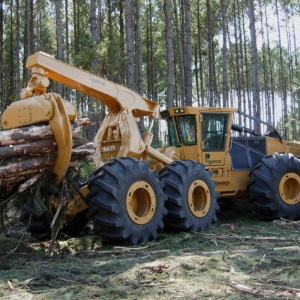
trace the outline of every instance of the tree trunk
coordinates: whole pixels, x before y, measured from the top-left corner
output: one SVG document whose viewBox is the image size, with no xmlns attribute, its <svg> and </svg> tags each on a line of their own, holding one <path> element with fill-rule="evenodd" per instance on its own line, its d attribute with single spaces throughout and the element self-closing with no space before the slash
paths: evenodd
<svg viewBox="0 0 300 300">
<path fill-rule="evenodd" d="M 185 90 L 185 76 L 184 59 L 183 48 L 181 36 L 180 31 L 179 20 L 178 15 L 177 4 L 176 0 L 173 0 L 174 8 L 175 24 L 177 40 L 178 46 L 179 56 L 180 84 L 180 102 L 182 103 L 178 104 L 183 106 L 186 105 Z"/>
<path fill-rule="evenodd" d="M 249 17 L 250 25 L 251 47 L 251 54 L 252 76 L 252 83 L 253 105 L 253 115 L 259 119 L 261 118 L 260 95 L 259 77 L 258 66 L 258 62 L 257 45 L 256 38 L 255 19 L 255 15 L 254 0 L 249 0 L 248 5 Z M 259 123 L 255 122 L 254 129 L 257 132 L 261 132 Z"/>
<path fill-rule="evenodd" d="M 134 4 L 135 9 L 136 33 L 136 62 L 137 68 L 136 66 L 137 80 L 136 78 L 137 86 L 137 92 L 141 95 L 143 96 L 144 92 L 143 82 L 144 82 L 143 72 L 142 57 L 142 35 L 141 31 L 140 12 L 140 0 L 135 0 L 135 6 Z M 139 124 L 139 128 L 142 138 L 144 138 L 145 127 L 144 122 L 144 118 L 140 118 Z"/>
<path fill-rule="evenodd" d="M 184 28 L 185 26 L 185 30 L 186 60 L 186 73 L 185 71 L 186 78 L 185 82 L 186 98 L 186 105 L 188 106 L 192 106 L 193 99 L 192 98 L 192 56 L 191 35 L 191 26 L 190 5 L 190 0 L 184 0 L 185 21 Z"/>
<path fill-rule="evenodd" d="M 173 60 L 174 56 L 173 45 L 173 37 L 172 22 L 171 1 L 169 0 L 165 0 L 165 8 L 166 30 L 166 43 L 167 47 L 166 51 L 167 69 L 167 91 L 166 104 L 167 108 L 172 107 L 173 105 L 173 95 L 174 91 L 173 82 L 174 79 L 173 74 Z"/>
<path fill-rule="evenodd" d="M 16 0 L 16 45 L 15 49 L 16 65 L 16 71 L 15 69 L 16 75 L 16 91 L 18 94 L 21 90 L 21 82 L 20 75 L 21 71 L 20 64 L 20 24 L 20 9 L 19 0 Z"/>
<path fill-rule="evenodd" d="M 3 72 L 4 71 L 3 64 L 4 60 L 3 53 L 4 48 L 2 47 L 4 46 L 3 41 L 3 18 L 3 0 L 0 0 L 0 25 L 1 23 L 0 30 L 0 100 L 1 98 L 0 105 L 0 112 L 1 116 L 5 108 L 5 101 L 3 101 L 4 95 Z"/>
<path fill-rule="evenodd" d="M 126 27 L 126 31 L 127 51 L 127 86 L 132 89 L 134 89 L 134 42 L 133 21 L 132 10 L 133 12 L 132 4 L 132 0 L 125 0 L 125 9 Z"/>
<path fill-rule="evenodd" d="M 125 1 L 121 0 L 119 2 L 119 7 L 120 15 L 119 19 L 120 37 L 120 57 L 124 58 L 125 56 L 125 41 L 124 22 L 124 2 Z M 125 84 L 125 71 L 126 67 L 124 61 L 124 59 L 121 60 L 120 69 L 120 82 L 121 84 Z"/>
<path fill-rule="evenodd" d="M 203 41 L 202 34 L 201 26 L 200 13 L 200 4 L 198 0 L 197 3 L 197 34 L 198 38 L 197 41 L 199 52 L 199 72 L 200 88 L 200 92 L 201 100 L 200 105 L 203 106 L 204 106 L 205 96 L 204 86 L 203 65 L 202 46 L 202 39 Z"/>
<path fill-rule="evenodd" d="M 61 7 L 61 0 L 55 0 L 55 4 L 56 20 L 56 32 L 57 50 L 57 59 L 61 61 L 63 61 L 62 41 L 62 36 L 61 17 L 60 11 Z M 57 83 L 57 90 L 58 94 L 62 95 L 62 93 L 63 87 L 61 83 Z"/>
<path fill-rule="evenodd" d="M 227 31 L 226 18 L 226 14 L 227 0 L 220 0 L 220 4 L 222 17 L 222 28 L 223 38 L 222 59 L 222 64 L 223 68 L 222 73 L 222 84 L 223 104 L 222 102 L 223 107 L 227 107 L 228 105 L 228 89 L 227 68 Z"/>
<path fill-rule="evenodd" d="M 215 92 L 214 71 L 214 60 L 213 55 L 214 57 L 213 42 L 212 19 L 211 9 L 211 5 L 209 0 L 207 0 L 206 4 L 207 8 L 207 29 L 208 49 L 208 59 L 209 79 L 209 106 L 214 108 L 215 104 Z"/>
<path fill-rule="evenodd" d="M 65 38 L 66 56 L 66 63 L 70 63 L 70 57 L 69 40 L 69 4 L 68 0 L 65 0 Z M 71 97 L 71 89 L 68 87 L 66 87 L 66 100 L 70 101 Z"/>
</svg>

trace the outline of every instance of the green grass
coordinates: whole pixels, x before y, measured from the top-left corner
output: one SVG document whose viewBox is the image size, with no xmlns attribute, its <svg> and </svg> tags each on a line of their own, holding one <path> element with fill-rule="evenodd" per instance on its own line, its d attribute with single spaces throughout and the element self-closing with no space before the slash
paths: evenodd
<svg viewBox="0 0 300 300">
<path fill-rule="evenodd" d="M 76 238 L 59 240 L 52 257 L 46 259 L 44 255 L 49 243 L 18 239 L 1 236 L 0 241 L 0 297 L 33 295 L 37 299 L 169 299 L 254 299 L 263 298 L 233 288 L 229 285 L 234 282 L 255 288 L 266 294 L 266 299 L 284 299 L 279 293 L 291 288 L 295 296 L 300 293 L 298 284 L 300 275 L 300 251 L 287 248 L 275 252 L 273 248 L 297 246 L 299 242 L 299 230 L 291 223 L 278 224 L 257 219 L 250 214 L 237 214 L 229 217 L 221 215 L 211 229 L 204 232 L 196 233 L 183 232 L 177 233 L 161 232 L 157 240 L 140 245 L 124 247 L 102 244 L 100 237 L 86 235 Z M 124 249 L 123 253 L 114 251 Z M 8 282 L 14 287 L 10 289 Z M 266 239 L 272 237 L 277 239 Z"/>
</svg>

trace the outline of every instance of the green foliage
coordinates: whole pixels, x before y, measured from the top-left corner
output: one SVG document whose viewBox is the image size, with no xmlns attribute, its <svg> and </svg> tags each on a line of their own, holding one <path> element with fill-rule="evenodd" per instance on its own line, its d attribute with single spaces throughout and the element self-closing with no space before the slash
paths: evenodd
<svg viewBox="0 0 300 300">
<path fill-rule="evenodd" d="M 96 170 L 96 166 L 93 164 L 89 164 L 91 163 L 83 161 L 79 164 L 78 168 L 80 176 L 80 181 L 83 182 L 87 181 L 92 172 L 94 172 Z"/>
</svg>

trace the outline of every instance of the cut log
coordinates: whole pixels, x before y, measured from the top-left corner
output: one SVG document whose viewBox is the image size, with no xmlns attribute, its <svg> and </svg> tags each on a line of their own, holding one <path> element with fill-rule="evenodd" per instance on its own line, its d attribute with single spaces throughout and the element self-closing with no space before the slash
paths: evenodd
<svg viewBox="0 0 300 300">
<path fill-rule="evenodd" d="M 29 187 L 33 185 L 35 183 L 41 178 L 43 174 L 42 173 L 38 173 L 40 174 L 37 174 L 30 178 L 25 182 L 19 186 L 18 191 L 20 193 L 24 191 Z"/>
<path fill-rule="evenodd" d="M 80 146 L 73 149 L 72 150 L 72 158 L 73 156 L 73 155 L 80 156 L 87 156 L 91 155 L 95 153 L 96 148 L 94 144 L 95 143 L 90 142 Z"/>
<path fill-rule="evenodd" d="M 36 141 L 45 139 L 54 138 L 53 132 L 49 124 L 45 124 L 41 125 L 35 125 L 27 126 L 9 130 L 0 131 L 0 146 L 10 145 L 23 144 L 32 141 Z M 89 124 L 89 119 L 78 119 L 73 122 L 71 127 L 73 136 L 77 136 L 79 131 L 80 127 L 81 126 Z"/>
<path fill-rule="evenodd" d="M 20 193 L 27 189 L 39 180 L 42 175 L 47 171 L 51 170 L 56 160 L 57 152 L 57 144 L 52 130 L 49 124 L 39 124 L 5 131 L 0 131 L 0 190 L 5 189 L 9 191 L 12 189 L 16 190 Z M 70 166 L 79 160 L 92 155 L 96 149 L 93 143 L 89 143 L 78 135 L 81 126 L 91 123 L 88 118 L 75 120 L 72 124 L 73 149 L 72 150 Z"/>
<path fill-rule="evenodd" d="M 20 172 L 26 171 L 39 168 L 43 168 L 47 166 L 51 166 L 53 165 L 55 161 L 55 157 L 52 155 L 45 155 L 47 156 L 39 157 L 35 157 L 31 159 L 27 159 L 17 162 L 9 164 L 10 165 L 0 167 L 0 177 L 4 177 L 11 174 L 16 174 L 16 175 Z"/>
<path fill-rule="evenodd" d="M 50 125 L 38 125 L 34 126 L 31 126 L 23 127 L 15 129 L 2 131 L 0 133 L 0 146 L 8 145 L 12 145 L 26 143 L 30 141 L 34 141 L 39 140 L 53 138 L 54 135 Z"/>
<path fill-rule="evenodd" d="M 7 158 L 18 157 L 16 156 L 33 155 L 42 155 L 46 152 L 52 152 L 57 150 L 57 145 L 54 138 L 50 138 L 52 139 L 49 139 L 34 141 L 20 144 L 5 146 L 0 147 L 0 160 Z"/>
</svg>

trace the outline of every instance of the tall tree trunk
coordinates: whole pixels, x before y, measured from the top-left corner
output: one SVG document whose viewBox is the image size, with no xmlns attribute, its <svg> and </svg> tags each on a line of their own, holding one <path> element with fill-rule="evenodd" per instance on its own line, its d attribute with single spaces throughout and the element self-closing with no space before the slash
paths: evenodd
<svg viewBox="0 0 300 300">
<path fill-rule="evenodd" d="M 245 19 L 243 9 L 238 0 L 237 3 L 237 15 L 242 17 L 243 18 L 239 17 L 238 20 L 239 44 L 238 42 L 239 49 L 238 47 L 239 65 L 240 65 L 239 72 L 239 78 L 240 96 L 241 98 L 239 102 L 241 102 L 240 104 L 240 108 L 243 112 L 247 110 L 247 98 L 246 96 L 248 91 L 247 79 L 248 73 L 248 69 L 247 52 L 248 48 L 245 30 Z M 241 116 L 240 120 L 243 118 L 242 124 L 246 124 L 247 120 L 247 118 Z M 249 104 L 248 103 L 249 107 L 251 107 L 251 104 Z M 248 100 L 250 102 L 249 97 Z"/>
<path fill-rule="evenodd" d="M 286 129 L 285 125 L 287 121 L 288 114 L 287 113 L 287 105 L 286 84 L 286 79 L 284 75 L 283 59 L 282 46 L 281 38 L 280 21 L 281 15 L 279 14 L 278 5 L 278 0 L 275 0 L 275 5 L 277 21 L 278 39 L 278 43 L 280 59 L 280 72 L 279 70 L 280 78 L 280 88 L 282 105 L 283 113 L 282 123 L 282 127 L 284 131 L 283 134 L 285 139 L 287 138 Z"/>
<path fill-rule="evenodd" d="M 9 82 L 8 97 L 12 99 L 14 99 L 15 85 L 15 70 L 14 65 L 15 55 L 14 38 L 13 40 L 14 34 L 13 35 L 14 31 L 15 24 L 14 26 L 13 9 L 13 2 L 11 2 L 10 5 L 10 18 L 9 25 L 10 29 L 9 44 Z"/>
<path fill-rule="evenodd" d="M 261 118 L 260 97 L 259 75 L 258 68 L 258 64 L 257 43 L 256 38 L 255 19 L 255 15 L 254 0 L 248 0 L 248 6 L 250 26 L 251 46 L 251 52 L 252 78 L 252 82 L 253 106 L 253 113 L 255 117 L 260 118 Z M 260 132 L 260 124 L 256 122 L 254 128 L 257 132 Z"/>
<path fill-rule="evenodd" d="M 134 38 L 133 17 L 132 13 L 133 9 L 132 4 L 132 0 L 125 0 L 125 9 L 126 29 L 126 34 L 127 54 L 127 86 L 132 89 L 134 89 L 134 73 L 135 75 L 134 68 Z"/>
<path fill-rule="evenodd" d="M 226 18 L 226 14 L 227 0 L 220 0 L 221 13 L 222 17 L 222 31 L 223 35 L 222 56 L 222 68 L 223 66 L 222 75 L 222 86 L 223 102 L 222 104 L 225 108 L 228 104 L 228 88 L 227 67 L 227 31 Z"/>
<path fill-rule="evenodd" d="M 269 88 L 268 90 L 269 84 L 269 79 L 267 71 L 267 60 L 266 56 L 267 48 L 266 50 L 265 31 L 265 26 L 264 22 L 263 15 L 261 0 L 258 1 L 259 6 L 260 20 L 260 27 L 262 42 L 262 65 L 263 79 L 263 83 L 261 88 L 262 92 L 261 94 L 262 100 L 262 105 L 263 110 L 262 117 L 264 119 L 268 122 L 270 122 L 270 114 L 269 116 L 270 107 L 269 94 Z"/>
<path fill-rule="evenodd" d="M 296 34 L 295 25 L 295 20 L 294 11 L 295 7 L 293 2 L 291 2 L 290 5 L 290 9 L 292 16 L 292 23 L 293 41 L 293 52 L 292 63 L 295 70 L 299 69 L 298 68 L 297 48 Z M 295 134 L 294 140 L 299 140 L 300 134 L 298 129 L 297 131 L 297 126 L 298 126 L 297 122 L 294 122 L 294 126 L 293 131 Z M 293 95 L 295 99 L 300 99 L 300 93 L 299 89 L 293 93 L 296 93 Z M 299 120 L 299 111 L 297 115 L 296 113 L 294 117 L 295 120 Z"/>
<path fill-rule="evenodd" d="M 74 51 L 74 61 L 75 67 L 77 64 L 77 58 L 80 52 L 79 47 L 80 46 L 78 40 L 79 42 L 79 36 L 80 30 L 79 32 L 80 22 L 80 7 L 77 3 L 77 0 L 73 0 L 73 17 L 74 35 L 73 37 L 74 43 L 73 47 Z M 81 102 L 81 95 L 77 90 L 76 93 L 76 104 L 77 110 L 84 114 L 85 112 L 85 106 L 83 102 L 82 100 Z"/>
<path fill-rule="evenodd" d="M 209 0 L 206 1 L 207 13 L 207 28 L 208 48 L 208 59 L 209 79 L 209 105 L 210 107 L 214 107 L 216 98 L 215 97 L 215 92 L 214 63 L 214 59 L 213 40 L 212 21 L 211 4 Z"/>
<path fill-rule="evenodd" d="M 251 116 L 252 112 L 252 103 L 253 99 L 250 95 L 250 77 L 248 63 L 248 47 L 246 41 L 247 41 L 246 32 L 245 16 L 243 13 L 242 19 L 243 23 L 242 28 L 243 26 L 243 40 L 245 41 L 243 44 L 243 50 L 244 56 L 243 54 L 245 65 L 245 73 L 244 77 L 246 78 L 246 89 L 247 99 L 245 99 L 245 111 L 246 109 L 246 103 L 248 103 L 248 112 Z"/>
<path fill-rule="evenodd" d="M 293 55 L 291 35 L 291 27 L 290 29 L 288 25 L 288 21 L 290 18 L 289 13 L 285 3 L 283 3 L 284 12 L 285 16 L 285 28 L 287 43 L 288 67 L 287 65 L 288 73 L 287 78 L 288 76 L 287 92 L 289 95 L 291 111 L 292 122 L 291 127 L 292 125 L 291 132 L 291 136 L 288 135 L 287 137 L 293 139 L 291 140 L 295 140 L 296 133 L 295 122 L 295 113 L 296 105 L 293 90 L 294 73 L 293 60 Z"/>
<path fill-rule="evenodd" d="M 57 59 L 61 61 L 63 61 L 62 38 L 62 34 L 61 19 L 61 15 L 60 11 L 61 7 L 61 1 L 59 0 L 55 0 L 55 4 L 56 20 L 56 32 L 57 50 Z M 57 90 L 59 94 L 62 94 L 63 87 L 61 83 L 57 83 Z"/>
<path fill-rule="evenodd" d="M 70 55 L 69 38 L 69 1 L 67 0 L 65 0 L 65 36 L 66 54 L 66 62 L 69 63 L 70 63 Z M 66 98 L 69 102 L 71 99 L 71 89 L 68 87 L 66 87 Z"/>
<path fill-rule="evenodd" d="M 199 52 L 199 72 L 200 88 L 200 92 L 201 100 L 200 105 L 203 106 L 205 105 L 204 100 L 205 102 L 204 80 L 203 71 L 203 65 L 202 46 L 202 39 L 203 41 L 202 34 L 201 26 L 200 13 L 200 1 L 197 1 L 197 34 L 198 38 L 197 41 Z"/>
<path fill-rule="evenodd" d="M 198 60 L 198 43 L 195 47 L 194 57 L 195 73 L 195 80 L 196 88 L 197 102 L 197 106 L 199 107 L 201 106 L 200 99 L 200 92 L 199 81 L 199 77 Z"/>
<path fill-rule="evenodd" d="M 243 109 L 242 104 L 243 104 L 242 99 L 242 92 L 243 88 L 241 82 L 242 82 L 241 77 L 243 76 L 243 72 L 241 70 L 241 65 L 243 65 L 241 61 L 242 52 L 240 52 L 240 48 L 239 45 L 242 45 L 243 41 L 241 34 L 242 30 L 241 29 L 239 20 L 240 18 L 240 4 L 238 0 L 236 0 L 236 2 L 234 5 L 234 39 L 236 40 L 235 45 L 235 61 L 236 69 L 233 75 L 236 83 L 236 94 L 238 101 L 237 106 L 239 111 L 245 109 L 245 106 Z M 245 122 L 245 117 L 243 122 L 242 120 L 242 115 L 239 115 L 239 120 L 240 124 Z"/>
<path fill-rule="evenodd" d="M 16 60 L 16 92 L 19 96 L 19 93 L 21 89 L 21 82 L 20 75 L 21 71 L 20 64 L 20 41 L 20 9 L 19 0 L 16 0 L 16 50 L 15 48 L 16 56 L 15 54 Z"/>
<path fill-rule="evenodd" d="M 167 108 L 173 106 L 173 100 L 174 88 L 173 83 L 174 79 L 173 74 L 173 60 L 174 56 L 173 45 L 173 37 L 172 22 L 171 1 L 169 0 L 165 0 L 165 7 L 166 29 L 166 41 L 167 49 L 166 53 L 167 67 L 167 91 L 166 104 Z"/>
<path fill-rule="evenodd" d="M 125 40 L 124 21 L 124 0 L 119 0 L 119 8 L 120 14 L 119 19 L 120 37 L 120 56 L 122 59 L 121 58 L 120 73 L 120 82 L 121 84 L 125 84 L 125 70 L 126 68 L 124 60 L 125 54 Z"/>
<path fill-rule="evenodd" d="M 146 67 L 147 81 L 147 98 L 149 99 L 153 99 L 153 66 L 152 39 L 152 5 L 150 0 L 146 8 L 146 15 L 147 13 L 146 21 L 146 51 L 147 63 Z"/>
<path fill-rule="evenodd" d="M 137 74 L 137 81 L 136 79 L 137 85 L 137 92 L 141 95 L 143 96 L 144 92 L 143 84 L 144 80 L 143 74 L 142 57 L 142 41 L 140 15 L 140 0 L 135 0 L 135 6 L 136 36 L 136 62 L 137 68 L 136 66 Z M 142 137 L 144 137 L 145 126 L 144 123 L 144 118 L 140 118 L 139 127 Z"/>
<path fill-rule="evenodd" d="M 4 91 L 4 85 L 3 78 L 4 80 L 3 71 L 4 71 L 3 64 L 4 60 L 3 53 L 4 48 L 3 37 L 3 26 L 4 22 L 3 17 L 4 16 L 3 11 L 3 0 L 0 0 L 0 25 L 1 23 L 0 30 L 0 100 L 1 98 L 0 105 L 0 112 L 1 116 L 5 108 Z"/>
<path fill-rule="evenodd" d="M 95 101 L 89 95 L 88 100 L 88 117 L 91 121 L 91 123 L 89 127 L 88 125 L 87 136 L 88 140 L 92 141 L 96 133 L 98 126 L 96 125 L 99 118 L 95 111 L 95 105 L 98 106 L 98 103 L 95 103 Z M 91 24 L 91 35 L 93 43 L 93 52 L 96 54 L 98 49 L 99 41 L 99 35 L 97 23 L 97 13 L 96 15 L 97 9 L 96 10 L 97 6 L 96 0 L 91 0 L 90 16 Z M 100 75 L 98 71 L 98 62 L 97 55 L 92 58 L 91 63 L 91 69 L 93 74 L 95 74 Z"/>
<path fill-rule="evenodd" d="M 137 81 L 136 79 L 137 85 L 137 92 L 141 95 L 143 96 L 144 92 L 143 84 L 144 80 L 143 76 L 142 55 L 142 35 L 141 31 L 140 10 L 140 0 L 135 0 L 135 7 L 136 33 L 136 46 L 137 52 L 136 50 L 137 60 L 136 58 L 137 64 L 136 62 L 137 68 L 136 66 L 137 74 Z"/>
<path fill-rule="evenodd" d="M 270 122 L 274 125 L 275 125 L 274 121 L 275 109 L 275 91 L 274 76 L 273 72 L 274 72 L 271 49 L 270 42 L 269 32 L 268 19 L 267 10 L 267 6 L 265 5 L 264 9 L 265 21 L 267 32 L 266 30 L 267 44 L 267 50 L 268 60 L 267 58 L 268 68 L 267 66 L 268 77 L 270 77 L 269 89 L 270 91 L 269 93 L 271 98 L 271 102 L 269 106 L 270 108 L 270 117 L 269 122 Z"/>
<path fill-rule="evenodd" d="M 180 30 L 177 6 L 177 1 L 175 0 L 173 0 L 174 8 L 175 24 L 177 40 L 178 44 L 179 58 L 179 62 L 180 86 L 180 95 L 181 99 L 180 103 L 182 106 L 186 105 L 185 92 L 185 74 L 184 61 L 183 48 L 181 37 Z"/>
<path fill-rule="evenodd" d="M 191 35 L 191 26 L 190 5 L 190 0 L 184 0 L 185 21 L 184 25 L 185 29 L 185 35 L 186 55 L 186 73 L 185 71 L 186 78 L 185 83 L 186 89 L 186 105 L 191 106 L 192 106 L 192 56 Z"/>
</svg>

